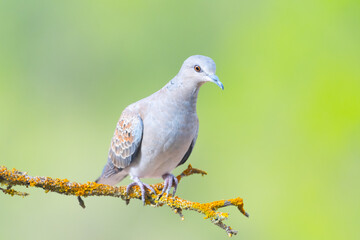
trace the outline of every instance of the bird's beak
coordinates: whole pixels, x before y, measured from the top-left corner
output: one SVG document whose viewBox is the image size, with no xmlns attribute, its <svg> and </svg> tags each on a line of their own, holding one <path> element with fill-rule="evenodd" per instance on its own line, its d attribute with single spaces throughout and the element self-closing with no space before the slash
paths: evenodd
<svg viewBox="0 0 360 240">
<path fill-rule="evenodd" d="M 218 76 L 214 75 L 209 75 L 209 78 L 212 80 L 209 80 L 219 86 L 223 91 L 224 89 L 224 87 L 222 83 L 219 79 Z"/>
</svg>

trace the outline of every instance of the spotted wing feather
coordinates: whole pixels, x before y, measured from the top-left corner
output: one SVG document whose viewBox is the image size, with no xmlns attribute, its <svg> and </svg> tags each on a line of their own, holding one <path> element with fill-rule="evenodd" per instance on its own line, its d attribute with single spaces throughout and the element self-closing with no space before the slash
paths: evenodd
<svg viewBox="0 0 360 240">
<path fill-rule="evenodd" d="M 108 162 L 111 162 L 115 167 L 120 168 L 124 168 L 128 166 L 133 161 L 137 154 L 139 150 L 142 138 L 143 132 L 143 123 L 141 118 L 139 115 L 130 113 L 123 113 L 118 122 L 112 139 L 108 158 Z"/>
</svg>

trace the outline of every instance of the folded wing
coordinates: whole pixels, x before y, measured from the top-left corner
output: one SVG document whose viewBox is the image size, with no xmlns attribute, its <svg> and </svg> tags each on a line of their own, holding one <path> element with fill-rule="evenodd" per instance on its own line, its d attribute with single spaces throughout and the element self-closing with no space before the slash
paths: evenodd
<svg viewBox="0 0 360 240">
<path fill-rule="evenodd" d="M 130 113 L 123 113 L 118 122 L 112 139 L 108 157 L 108 162 L 111 162 L 115 167 L 120 168 L 124 168 L 130 165 L 136 156 L 140 148 L 143 132 L 143 122 L 141 118 L 138 114 Z"/>
</svg>

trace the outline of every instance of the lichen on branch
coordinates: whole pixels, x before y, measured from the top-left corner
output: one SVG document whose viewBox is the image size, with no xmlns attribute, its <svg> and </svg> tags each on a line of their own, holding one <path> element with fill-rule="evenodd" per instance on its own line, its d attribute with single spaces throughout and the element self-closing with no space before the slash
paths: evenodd
<svg viewBox="0 0 360 240">
<path fill-rule="evenodd" d="M 16 191 L 11 187 L 18 185 L 22 186 L 43 188 L 46 192 L 55 192 L 61 194 L 77 196 L 80 204 L 85 209 L 85 205 L 81 197 L 98 196 L 109 196 L 121 198 L 129 204 L 130 199 L 141 199 L 141 192 L 138 186 L 133 187 L 129 194 L 126 193 L 126 186 L 122 186 L 116 187 L 102 184 L 98 184 L 94 182 L 88 182 L 84 184 L 69 181 L 68 179 L 62 179 L 46 177 L 33 177 L 28 175 L 27 172 L 22 172 L 15 169 L 9 170 L 5 167 L 1 165 L 0 170 L 0 184 L 6 185 L 6 188 L 0 188 L 3 193 L 11 195 L 27 196 L 29 194 Z M 159 197 L 159 195 L 164 187 L 162 183 L 152 185 L 157 194 L 147 191 L 147 196 L 145 204 L 157 207 L 166 205 L 171 208 L 174 212 L 180 216 L 182 220 L 184 219 L 182 210 L 192 210 L 204 214 L 206 219 L 210 219 L 211 222 L 225 230 L 229 236 L 236 235 L 237 231 L 226 225 L 222 222 L 228 218 L 229 214 L 216 211 L 220 208 L 230 206 L 236 206 L 241 213 L 248 217 L 249 216 L 245 211 L 243 207 L 243 201 L 240 197 L 232 199 L 216 201 L 208 203 L 201 203 L 189 201 L 178 197 L 165 194 Z M 207 172 L 194 168 L 190 164 L 181 174 L 177 176 L 179 183 L 183 177 L 197 174 L 206 175 Z"/>
</svg>

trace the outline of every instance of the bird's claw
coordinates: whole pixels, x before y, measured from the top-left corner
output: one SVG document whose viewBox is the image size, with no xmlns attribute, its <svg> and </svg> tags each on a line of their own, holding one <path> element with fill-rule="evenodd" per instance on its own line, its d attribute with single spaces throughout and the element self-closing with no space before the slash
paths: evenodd
<svg viewBox="0 0 360 240">
<path fill-rule="evenodd" d="M 133 186 L 138 185 L 141 191 L 141 195 L 143 204 L 145 205 L 146 188 L 150 190 L 151 192 L 155 194 L 156 193 L 154 189 L 149 185 L 145 183 L 141 182 L 139 178 L 133 178 L 134 182 L 133 182 L 127 186 L 126 191 L 127 195 L 129 195 L 130 190 Z"/>
<path fill-rule="evenodd" d="M 160 197 L 166 192 L 168 196 L 173 184 L 174 186 L 173 195 L 174 197 L 177 189 L 178 184 L 178 180 L 173 174 L 167 173 L 168 174 L 164 174 L 162 177 L 164 180 L 164 186 L 162 191 L 159 196 Z"/>
</svg>

